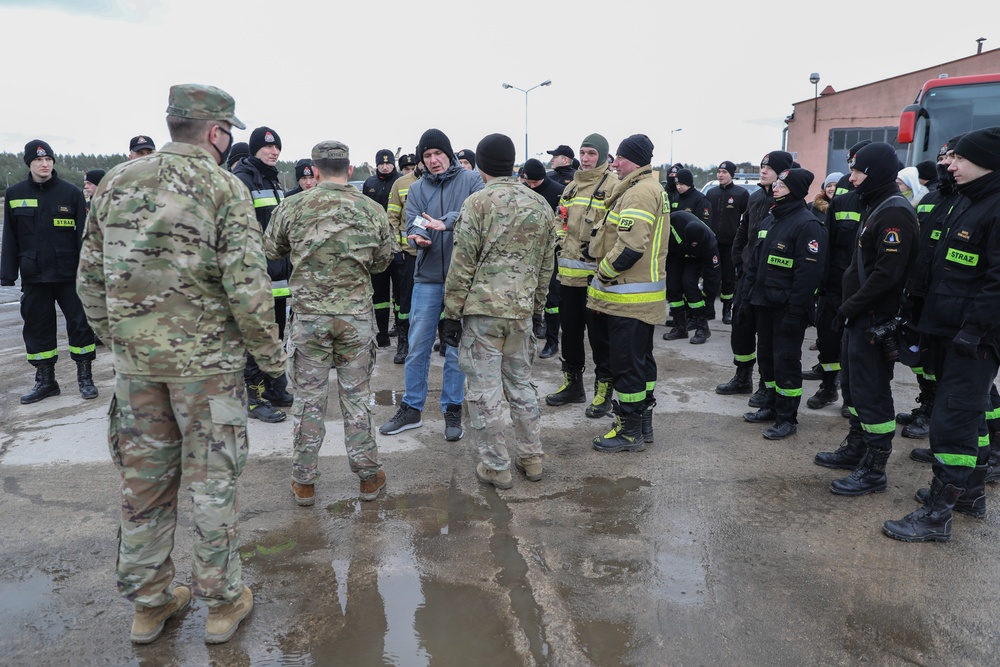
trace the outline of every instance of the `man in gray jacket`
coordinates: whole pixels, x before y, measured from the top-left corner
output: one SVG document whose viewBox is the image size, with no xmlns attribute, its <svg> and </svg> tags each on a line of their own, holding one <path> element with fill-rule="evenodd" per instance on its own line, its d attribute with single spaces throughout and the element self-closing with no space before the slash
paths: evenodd
<svg viewBox="0 0 1000 667">
<path fill-rule="evenodd" d="M 438 129 L 429 129 L 421 137 L 416 151 L 425 168 L 423 177 L 410 186 L 404 211 L 408 239 L 418 250 L 415 267 L 408 336 L 409 352 L 404 366 L 405 390 L 400 407 L 395 415 L 379 429 L 381 434 L 390 435 L 422 426 L 421 416 L 426 400 L 431 351 L 443 307 L 444 284 L 454 246 L 453 231 L 464 201 L 472 193 L 482 189 L 485 185 L 478 173 L 463 169 L 454 155 L 449 138 Z M 457 442 L 463 435 L 462 422 L 465 376 L 458 366 L 457 348 L 448 346 L 445 357 L 441 403 L 445 421 L 445 439 Z"/>
</svg>

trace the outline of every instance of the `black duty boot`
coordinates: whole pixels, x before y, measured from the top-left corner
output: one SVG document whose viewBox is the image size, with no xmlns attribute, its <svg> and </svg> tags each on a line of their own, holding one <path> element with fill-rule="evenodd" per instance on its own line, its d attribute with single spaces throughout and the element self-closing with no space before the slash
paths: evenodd
<svg viewBox="0 0 1000 667">
<path fill-rule="evenodd" d="M 598 418 L 603 417 L 611 412 L 612 408 L 613 388 L 611 378 L 597 378 L 595 381 L 595 395 L 590 405 L 586 408 L 585 415 L 590 418 Z"/>
<path fill-rule="evenodd" d="M 825 379 L 824 372 L 821 364 L 817 363 L 808 370 L 802 372 L 802 379 L 812 381 Z"/>
<path fill-rule="evenodd" d="M 54 375 L 54 364 L 36 365 L 35 379 L 36 383 L 33 389 L 28 393 L 20 397 L 20 404 L 30 404 L 51 396 L 55 396 L 60 394 L 60 389 Z"/>
<path fill-rule="evenodd" d="M 837 379 L 840 371 L 823 371 L 823 379 L 816 393 L 806 401 L 807 405 L 810 409 L 819 409 L 827 405 L 832 404 L 839 400 L 839 394 L 837 388 Z"/>
<path fill-rule="evenodd" d="M 673 328 L 662 336 L 663 340 L 675 340 L 688 338 L 688 325 L 687 311 L 677 311 L 674 316 L 674 324 Z"/>
<path fill-rule="evenodd" d="M 994 483 L 1000 480 L 1000 433 L 996 432 L 990 434 L 991 443 L 986 475 L 985 481 L 989 483 Z"/>
<path fill-rule="evenodd" d="M 654 443 L 653 422 L 653 409 L 655 403 L 651 404 L 646 404 L 642 413 L 642 423 L 641 421 L 643 441 L 648 444 Z"/>
<path fill-rule="evenodd" d="M 625 451 L 642 451 L 646 448 L 642 432 L 642 412 L 627 413 L 623 418 L 620 414 L 616 414 L 615 422 L 610 431 L 603 436 L 595 438 L 593 442 L 593 448 L 597 451 L 607 453 L 615 453 Z"/>
<path fill-rule="evenodd" d="M 92 360 L 77 361 L 77 377 L 80 394 L 85 399 L 95 399 L 98 395 L 98 391 L 93 381 L 92 370 Z"/>
<path fill-rule="evenodd" d="M 777 418 L 777 414 L 774 408 L 762 407 L 755 412 L 748 412 L 743 415 L 744 420 L 751 423 L 755 423 L 774 422 Z"/>
<path fill-rule="evenodd" d="M 753 392 L 752 376 L 753 368 L 753 363 L 741 363 L 737 365 L 734 377 L 729 381 L 725 383 L 717 385 L 715 390 L 717 394 L 723 395 L 742 394 L 749 394 Z"/>
<path fill-rule="evenodd" d="M 922 463 L 926 463 L 933 464 L 936 459 L 935 458 L 931 449 L 927 448 L 913 448 L 908 456 L 913 460 Z"/>
<path fill-rule="evenodd" d="M 761 379 L 758 384 L 758 388 L 756 392 L 754 392 L 748 400 L 748 406 L 754 408 L 761 408 L 766 404 L 767 398 L 767 388 L 766 388 L 763 380 Z"/>
<path fill-rule="evenodd" d="M 404 364 L 409 351 L 408 340 L 408 325 L 403 325 L 398 325 L 397 340 L 397 348 L 393 360 L 393 364 Z"/>
<path fill-rule="evenodd" d="M 725 325 L 732 325 L 732 300 L 723 300 L 722 303 L 722 323 Z"/>
<path fill-rule="evenodd" d="M 886 463 L 891 453 L 891 449 L 879 449 L 869 446 L 864 456 L 854 470 L 849 476 L 833 481 L 830 486 L 831 492 L 838 495 L 855 496 L 864 495 L 870 493 L 880 493 L 885 491 L 887 487 L 887 480 L 885 472 Z"/>
<path fill-rule="evenodd" d="M 986 466 L 977 466 L 973 472 L 968 477 L 966 490 L 955 504 L 953 510 L 974 518 L 986 518 L 987 512 L 985 486 Z M 915 495 L 915 500 L 926 506 L 930 497 L 930 488 L 920 488 Z"/>
<path fill-rule="evenodd" d="M 851 429 L 837 450 L 833 452 L 819 452 L 814 458 L 814 464 L 829 468 L 854 470 L 864 456 L 866 449 L 862 431 Z"/>
<path fill-rule="evenodd" d="M 293 396 L 287 391 L 288 381 L 287 375 L 283 374 L 278 378 L 264 377 L 264 390 L 260 397 L 270 402 L 275 406 L 280 407 L 291 407 L 293 403 Z"/>
<path fill-rule="evenodd" d="M 539 358 L 543 359 L 547 359 L 555 356 L 558 352 L 558 342 L 553 340 L 547 340 L 542 350 L 539 355 Z"/>
<path fill-rule="evenodd" d="M 388 331 L 389 318 L 390 312 L 388 308 L 375 308 L 376 329 L 377 327 L 376 342 L 377 346 L 381 348 L 390 346 L 391 342 L 389 338 Z"/>
<path fill-rule="evenodd" d="M 564 361 L 562 367 L 564 378 L 564 382 L 556 392 L 546 396 L 545 401 L 547 405 L 554 406 L 560 406 L 572 403 L 582 403 L 586 402 L 586 395 L 582 377 L 583 373 L 583 368 L 573 368 Z"/>
<path fill-rule="evenodd" d="M 928 409 L 927 413 L 921 412 L 913 414 L 913 418 L 911 422 L 903 427 L 901 434 L 902 436 L 913 439 L 924 439 L 928 438 L 930 429 L 930 413 Z"/>
<path fill-rule="evenodd" d="M 262 397 L 265 390 L 265 377 L 262 372 L 258 377 L 247 382 L 248 404 L 248 415 L 252 418 L 268 423 L 277 423 L 285 420 L 286 414 L 282 411 L 276 408 L 267 400 Z"/>
<path fill-rule="evenodd" d="M 775 424 L 762 432 L 763 438 L 770 440 L 777 440 L 785 438 L 797 432 L 797 423 L 786 421 L 776 421 Z"/>
<path fill-rule="evenodd" d="M 706 313 L 702 312 L 695 315 L 693 319 L 694 319 L 696 326 L 694 335 L 689 342 L 692 344 L 700 345 L 705 343 L 711 335 L 709 327 Z"/>
<path fill-rule="evenodd" d="M 908 542 L 924 542 L 928 541 L 947 542 L 951 541 L 952 511 L 963 490 L 951 485 L 944 486 L 935 476 L 931 483 L 928 501 L 920 508 L 899 520 L 891 520 L 884 523 L 883 532 L 891 538 Z"/>
</svg>

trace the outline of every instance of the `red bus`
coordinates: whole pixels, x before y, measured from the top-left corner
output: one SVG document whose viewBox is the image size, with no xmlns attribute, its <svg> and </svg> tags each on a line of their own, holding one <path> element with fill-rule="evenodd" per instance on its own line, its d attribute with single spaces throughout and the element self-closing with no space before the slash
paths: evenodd
<svg viewBox="0 0 1000 667">
<path fill-rule="evenodd" d="M 899 121 L 898 143 L 908 146 L 906 165 L 912 166 L 926 160 L 935 161 L 940 148 L 952 137 L 976 129 L 1000 125 L 1000 73 L 954 77 L 944 77 L 927 81 L 918 94 L 914 103 L 904 108 Z"/>
</svg>

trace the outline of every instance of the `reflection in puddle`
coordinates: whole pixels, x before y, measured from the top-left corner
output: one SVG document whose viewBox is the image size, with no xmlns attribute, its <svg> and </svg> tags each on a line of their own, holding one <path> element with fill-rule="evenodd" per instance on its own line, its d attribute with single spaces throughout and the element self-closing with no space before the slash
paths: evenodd
<svg viewBox="0 0 1000 667">
<path fill-rule="evenodd" d="M 402 399 L 404 392 L 401 390 L 389 389 L 391 390 L 376 390 L 370 394 L 369 401 L 369 406 L 397 406 Z"/>
</svg>

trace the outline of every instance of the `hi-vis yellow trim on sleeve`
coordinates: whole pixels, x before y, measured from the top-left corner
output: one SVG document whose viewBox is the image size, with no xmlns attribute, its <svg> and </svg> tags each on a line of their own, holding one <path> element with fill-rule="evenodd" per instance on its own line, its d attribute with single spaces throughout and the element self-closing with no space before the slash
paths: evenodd
<svg viewBox="0 0 1000 667">
<path fill-rule="evenodd" d="M 608 286 L 602 285 L 596 277 L 588 288 L 588 295 L 598 300 L 615 303 L 648 303 L 666 300 L 665 280 L 648 283 L 634 283 Z"/>
<path fill-rule="evenodd" d="M 11 209 L 18 208 L 38 208 L 38 199 L 17 199 L 15 200 L 10 200 L 9 205 Z"/>
<path fill-rule="evenodd" d="M 398 212 L 402 211 L 402 207 L 400 205 L 391 203 L 389 204 L 388 205 L 388 211 L 391 212 Z"/>
<path fill-rule="evenodd" d="M 656 216 L 646 211 L 639 209 L 623 209 L 620 214 L 621 219 L 626 217 L 645 221 L 652 225 L 656 223 Z"/>
<path fill-rule="evenodd" d="M 619 276 L 620 272 L 615 271 L 609 262 L 608 262 L 606 257 L 600 262 L 600 268 L 603 273 L 607 276 L 611 278 L 615 278 Z"/>
</svg>

